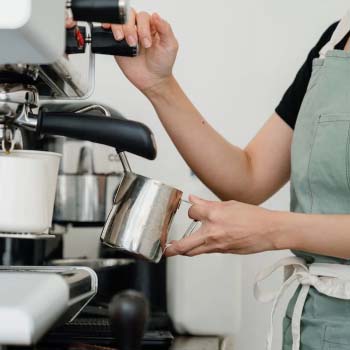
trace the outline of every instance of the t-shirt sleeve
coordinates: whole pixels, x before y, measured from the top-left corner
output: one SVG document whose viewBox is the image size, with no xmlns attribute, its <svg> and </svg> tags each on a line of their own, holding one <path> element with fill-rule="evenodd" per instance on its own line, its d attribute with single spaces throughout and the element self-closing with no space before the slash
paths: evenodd
<svg viewBox="0 0 350 350">
<path fill-rule="evenodd" d="M 294 130 L 295 125 L 299 112 L 301 106 L 311 77 L 312 72 L 313 60 L 319 57 L 319 53 L 324 46 L 330 39 L 337 26 L 338 22 L 336 22 L 329 27 L 324 33 L 314 48 L 310 52 L 305 62 L 300 69 L 297 74 L 292 84 L 287 90 L 284 95 L 281 101 L 275 110 L 278 115 Z"/>
</svg>

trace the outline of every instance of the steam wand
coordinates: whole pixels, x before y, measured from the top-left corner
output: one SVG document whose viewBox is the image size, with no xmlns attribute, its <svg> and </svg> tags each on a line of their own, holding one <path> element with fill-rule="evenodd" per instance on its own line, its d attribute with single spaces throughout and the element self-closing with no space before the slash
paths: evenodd
<svg viewBox="0 0 350 350">
<path fill-rule="evenodd" d="M 54 112 L 46 112 L 41 110 L 38 115 L 28 112 L 28 108 L 25 105 L 16 119 L 12 120 L 13 125 L 35 132 L 39 135 L 50 135 L 63 136 L 92 142 L 102 144 L 113 147 L 118 150 L 123 167 L 125 171 L 131 172 L 130 166 L 123 152 L 128 152 L 150 160 L 155 160 L 157 153 L 157 149 L 153 133 L 147 126 L 141 123 L 124 119 L 119 119 L 94 115 L 82 115 L 78 113 Z"/>
</svg>

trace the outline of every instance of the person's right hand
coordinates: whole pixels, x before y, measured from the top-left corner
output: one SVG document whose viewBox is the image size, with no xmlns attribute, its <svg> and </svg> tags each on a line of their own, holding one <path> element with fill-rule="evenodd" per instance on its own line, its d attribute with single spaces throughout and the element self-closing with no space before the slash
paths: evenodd
<svg viewBox="0 0 350 350">
<path fill-rule="evenodd" d="M 139 42 L 140 48 L 140 52 L 139 56 L 133 58 L 123 57 L 116 57 L 117 63 L 127 78 L 141 91 L 146 94 L 154 88 L 159 87 L 171 79 L 173 66 L 175 62 L 178 49 L 178 44 L 171 27 L 168 23 L 157 14 L 151 15 L 145 12 L 136 13 L 136 11 L 132 9 L 128 24 L 124 25 L 118 25 L 102 24 L 105 29 L 112 29 L 115 39 L 119 41 L 125 38 L 130 46 L 134 46 Z"/>
</svg>

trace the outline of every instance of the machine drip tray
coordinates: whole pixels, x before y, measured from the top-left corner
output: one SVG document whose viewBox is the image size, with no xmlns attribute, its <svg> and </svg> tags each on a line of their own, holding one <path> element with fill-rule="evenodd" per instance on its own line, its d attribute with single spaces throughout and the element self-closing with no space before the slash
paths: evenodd
<svg viewBox="0 0 350 350">
<path fill-rule="evenodd" d="M 115 349 L 114 344 L 114 340 L 110 328 L 110 323 L 108 318 L 79 318 L 74 321 L 63 326 L 49 333 L 40 343 L 36 349 L 42 350 L 51 349 L 63 349 L 70 350 L 77 349 L 81 350 L 85 349 L 89 350 L 110 349 Z M 142 349 L 169 349 L 174 339 L 171 332 L 162 330 L 152 330 L 145 333 L 142 344 Z"/>
</svg>

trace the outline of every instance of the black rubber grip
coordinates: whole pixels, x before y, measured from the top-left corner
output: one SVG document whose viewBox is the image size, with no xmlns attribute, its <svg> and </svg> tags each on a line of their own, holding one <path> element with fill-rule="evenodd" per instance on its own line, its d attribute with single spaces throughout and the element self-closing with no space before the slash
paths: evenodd
<svg viewBox="0 0 350 350">
<path fill-rule="evenodd" d="M 127 22 L 128 10 L 128 4 L 129 0 L 72 0 L 71 9 L 75 20 L 78 21 L 94 22 L 105 23 L 124 24 Z"/>
<path fill-rule="evenodd" d="M 60 112 L 46 112 L 40 111 L 38 121 L 37 132 L 41 134 L 48 135 L 64 136 L 81 140 L 84 140 L 106 145 L 116 148 L 118 152 L 128 152 L 150 160 L 154 160 L 157 154 L 157 150 L 153 134 L 147 126 L 138 122 L 127 120 L 117 119 L 106 117 Z"/>
<path fill-rule="evenodd" d="M 91 35 L 92 44 L 92 52 L 96 54 L 112 55 L 117 56 L 135 57 L 138 53 L 138 47 L 136 46 L 133 47 L 129 46 L 125 39 L 121 41 L 116 41 L 113 34 L 111 30 L 106 30 L 101 27 L 93 27 Z"/>
</svg>

